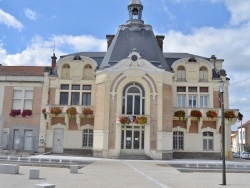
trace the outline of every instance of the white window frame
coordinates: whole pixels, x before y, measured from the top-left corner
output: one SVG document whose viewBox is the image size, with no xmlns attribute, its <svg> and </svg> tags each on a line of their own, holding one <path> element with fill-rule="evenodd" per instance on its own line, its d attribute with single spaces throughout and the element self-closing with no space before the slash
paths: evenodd
<svg viewBox="0 0 250 188">
<path fill-rule="evenodd" d="M 34 93 L 33 88 L 29 88 L 15 87 L 13 93 L 12 105 L 12 109 L 17 110 L 22 110 L 27 109 L 32 110 L 33 104 L 33 97 Z M 13 101 L 18 100 L 20 101 L 20 107 L 16 108 L 14 105 L 15 102 Z M 25 106 L 25 102 L 27 101 L 31 101 L 31 104 L 29 108 L 26 108 Z M 31 97 L 27 97 L 25 96 L 26 92 L 32 92 L 32 96 Z M 20 91 L 21 96 L 15 96 L 15 91 Z"/>
<path fill-rule="evenodd" d="M 93 145 L 93 137 L 94 133 L 92 128 L 86 128 L 82 130 L 82 147 L 91 147 L 92 149 Z M 85 137 L 86 135 L 86 139 L 85 141 Z M 86 146 L 85 144 L 86 142 Z"/>
<path fill-rule="evenodd" d="M 186 107 L 186 95 L 184 94 L 177 94 L 177 107 L 183 108 Z"/>
<path fill-rule="evenodd" d="M 177 69 L 177 81 L 186 81 L 186 70 L 184 66 L 179 66 Z"/>
<path fill-rule="evenodd" d="M 184 148 L 184 132 L 180 131 L 174 131 L 173 134 L 173 150 L 183 150 Z M 176 140 L 176 145 L 174 145 L 174 143 Z M 175 134 L 176 132 L 176 136 Z"/>
<path fill-rule="evenodd" d="M 130 115 L 141 115 L 145 113 L 145 92 L 142 87 L 142 86 L 136 83 L 131 83 L 125 86 L 126 91 L 125 89 L 125 95 L 123 95 L 123 99 L 125 108 L 124 113 L 127 114 L 128 114 L 127 111 L 128 110 L 127 108 L 127 104 L 128 96 L 132 96 L 133 100 L 132 103 L 132 114 L 129 114 Z M 135 114 L 135 97 L 138 96 L 140 97 L 140 112 L 139 114 Z M 129 89 L 134 87 L 140 90 L 140 92 L 138 93 L 128 93 Z M 144 110 L 143 107 L 143 102 L 144 104 Z M 144 97 L 143 95 L 144 92 Z"/>
<path fill-rule="evenodd" d="M 59 104 L 62 104 L 60 103 L 61 97 L 61 93 L 68 93 L 68 101 L 67 105 L 75 106 L 76 105 L 72 105 L 72 99 L 71 101 L 72 93 L 79 93 L 79 105 L 83 106 L 82 105 L 83 103 L 82 98 L 84 93 L 89 93 L 90 95 L 90 105 L 88 106 L 91 106 L 92 102 L 92 87 L 94 87 L 90 84 L 74 84 L 62 83 L 60 84 L 59 99 Z M 69 87 L 70 88 L 66 90 L 62 89 L 61 90 L 61 85 L 68 85 Z M 72 87 L 74 85 L 79 85 L 80 87 L 80 89 L 78 90 L 73 90 Z M 89 90 L 85 90 L 84 91 L 83 86 L 91 86 L 91 89 Z M 78 106 L 77 104 L 76 106 Z"/>
<path fill-rule="evenodd" d="M 199 73 L 200 81 L 204 81 L 204 82 L 208 81 L 208 73 L 207 68 L 203 66 L 202 68 L 201 66 Z"/>
<path fill-rule="evenodd" d="M 200 106 L 199 104 L 200 108 L 208 108 L 209 106 L 209 96 L 207 95 L 200 95 Z"/>
<path fill-rule="evenodd" d="M 203 149 L 205 151 L 210 151 L 214 150 L 214 133 L 209 131 L 207 131 L 203 132 Z M 205 132 L 209 133 L 212 133 L 213 136 L 204 136 L 204 133 L 207 133 Z M 209 148 L 210 144 L 211 141 L 211 148 Z"/>
<path fill-rule="evenodd" d="M 188 107 L 191 108 L 197 108 L 197 95 L 188 95 Z M 190 102 L 191 100 L 191 104 L 190 106 Z"/>
</svg>

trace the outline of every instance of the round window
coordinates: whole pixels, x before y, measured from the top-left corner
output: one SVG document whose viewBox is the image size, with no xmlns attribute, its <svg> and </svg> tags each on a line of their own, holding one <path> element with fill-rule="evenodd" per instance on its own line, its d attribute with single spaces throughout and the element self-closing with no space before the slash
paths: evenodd
<svg viewBox="0 0 250 188">
<path fill-rule="evenodd" d="M 132 61 L 137 61 L 138 57 L 136 55 L 132 55 L 131 58 Z"/>
</svg>

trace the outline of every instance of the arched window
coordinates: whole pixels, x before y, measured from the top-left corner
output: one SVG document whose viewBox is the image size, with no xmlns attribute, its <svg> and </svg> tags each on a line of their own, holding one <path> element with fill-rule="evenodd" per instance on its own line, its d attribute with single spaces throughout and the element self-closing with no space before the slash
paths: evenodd
<svg viewBox="0 0 250 188">
<path fill-rule="evenodd" d="M 62 70 L 62 78 L 67 79 L 71 78 L 70 77 L 70 66 L 68 64 L 64 64 L 66 65 L 63 65 Z"/>
<path fill-rule="evenodd" d="M 176 132 L 173 132 L 173 149 L 181 149 L 185 148 L 183 147 L 184 143 L 184 138 L 183 134 L 184 136 L 183 132 L 178 131 L 174 131 Z"/>
<path fill-rule="evenodd" d="M 206 131 L 208 132 L 203 132 L 203 150 L 213 150 L 213 132 L 210 132 Z"/>
<path fill-rule="evenodd" d="M 123 114 L 140 115 L 145 113 L 145 94 L 144 90 L 141 85 L 140 85 L 136 83 L 130 83 L 124 88 L 123 93 L 123 101 L 122 112 Z"/>
<path fill-rule="evenodd" d="M 203 66 L 202 68 L 201 66 L 199 73 L 200 77 L 200 81 L 208 81 L 208 73 L 207 68 Z"/>
<path fill-rule="evenodd" d="M 186 71 L 184 66 L 179 66 L 177 69 L 177 81 L 186 81 Z"/>
<path fill-rule="evenodd" d="M 85 66 L 83 72 L 83 78 L 89 80 L 89 79 L 93 79 L 93 73 L 92 66 L 88 64 L 86 65 Z"/>
</svg>

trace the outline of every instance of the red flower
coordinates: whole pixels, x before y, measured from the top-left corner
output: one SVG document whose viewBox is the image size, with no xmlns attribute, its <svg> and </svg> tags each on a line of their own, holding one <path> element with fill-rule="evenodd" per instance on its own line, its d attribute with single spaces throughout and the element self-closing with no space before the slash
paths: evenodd
<svg viewBox="0 0 250 188">
<path fill-rule="evenodd" d="M 120 123 L 123 124 L 129 124 L 131 122 L 129 117 L 120 117 L 119 120 Z"/>
<path fill-rule="evenodd" d="M 199 121 L 201 116 L 202 118 L 202 113 L 198 110 L 192 110 L 190 114 L 191 117 L 196 117 Z"/>
</svg>

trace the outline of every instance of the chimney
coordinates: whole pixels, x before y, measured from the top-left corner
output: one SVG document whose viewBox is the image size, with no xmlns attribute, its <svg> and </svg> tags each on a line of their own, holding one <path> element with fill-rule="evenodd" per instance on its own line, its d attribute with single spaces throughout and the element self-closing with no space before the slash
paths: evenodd
<svg viewBox="0 0 250 188">
<path fill-rule="evenodd" d="M 107 43 L 107 50 L 108 50 L 115 36 L 116 35 L 106 35 Z"/>
<path fill-rule="evenodd" d="M 156 38 L 159 46 L 161 50 L 162 52 L 163 50 L 163 43 L 165 36 L 161 35 L 156 35 Z"/>
<path fill-rule="evenodd" d="M 56 58 L 55 53 L 52 54 L 54 55 L 50 58 L 52 59 L 51 66 L 52 71 L 54 69 L 56 65 L 56 61 L 57 57 Z"/>
</svg>

